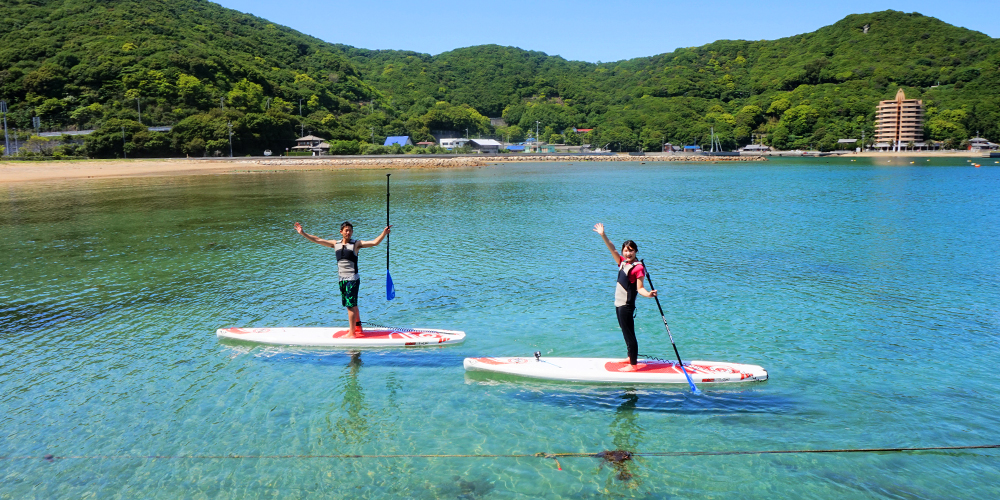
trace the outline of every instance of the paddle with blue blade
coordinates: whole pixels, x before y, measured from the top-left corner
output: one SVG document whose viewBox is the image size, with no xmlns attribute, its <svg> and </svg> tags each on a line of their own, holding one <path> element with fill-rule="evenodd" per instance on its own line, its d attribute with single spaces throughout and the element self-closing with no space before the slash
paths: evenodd
<svg viewBox="0 0 1000 500">
<path fill-rule="evenodd" d="M 387 235 L 386 240 L 386 258 L 387 262 L 386 289 L 386 300 L 392 300 L 395 298 L 395 293 L 394 284 L 389 269 L 389 238 Z M 389 177 L 392 174 L 386 174 L 387 180 L 387 194 L 386 198 L 387 212 L 387 219 L 386 226 L 389 227 L 389 200 L 390 196 Z"/>
<path fill-rule="evenodd" d="M 701 394 L 701 391 L 696 387 L 687 371 L 686 370 L 680 356 L 664 314 L 660 303 L 658 297 L 654 297 L 660 313 L 662 320 L 667 332 L 676 355 L 678 363 L 688 382 L 693 393 L 696 394 Z M 649 284 L 650 289 L 655 289 L 652 283 L 648 270 L 643 260 L 640 260 L 643 266 L 645 277 Z"/>
</svg>

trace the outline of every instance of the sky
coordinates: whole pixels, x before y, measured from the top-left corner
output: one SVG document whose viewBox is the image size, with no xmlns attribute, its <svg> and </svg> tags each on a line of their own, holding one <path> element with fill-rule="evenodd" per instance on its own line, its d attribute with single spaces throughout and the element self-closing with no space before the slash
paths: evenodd
<svg viewBox="0 0 1000 500">
<path fill-rule="evenodd" d="M 222 6 L 260 17 L 331 43 L 340 43 L 360 48 L 406 50 L 435 55 L 458 48 L 487 44 L 512 46 L 578 61 L 609 62 L 670 52 L 678 48 L 699 46 L 721 39 L 770 40 L 811 32 L 841 20 L 847 15 L 889 10 L 918 13 L 995 37 L 1000 37 L 1000 1 L 966 0 L 914 0 L 906 2 L 844 0 L 829 2 L 782 0 L 687 2 L 644 0 L 620 0 L 612 3 L 593 0 L 528 2 L 523 0 L 511 0 L 492 4 L 459 2 L 382 0 L 374 3 L 338 0 L 214 0 Z"/>
</svg>

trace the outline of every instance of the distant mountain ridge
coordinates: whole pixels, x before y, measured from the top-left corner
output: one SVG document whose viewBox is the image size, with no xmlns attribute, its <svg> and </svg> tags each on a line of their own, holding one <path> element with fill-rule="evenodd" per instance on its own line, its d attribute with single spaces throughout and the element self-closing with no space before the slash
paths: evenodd
<svg viewBox="0 0 1000 500">
<path fill-rule="evenodd" d="M 704 141 L 712 129 L 729 149 L 759 139 L 780 148 L 834 148 L 838 138 L 872 136 L 875 105 L 903 87 L 909 97 L 922 98 L 927 108 L 926 136 L 958 146 L 973 133 L 1000 141 L 1000 40 L 915 13 L 889 11 L 851 15 L 818 31 L 771 41 L 725 40 L 648 57 L 599 64 L 575 61 L 517 48 L 487 45 L 457 49 L 434 56 L 407 51 L 368 50 L 326 42 L 204 0 L 9 0 L 0 7 L 0 98 L 9 102 L 11 128 L 29 129 L 32 116 L 40 116 L 44 129 L 98 128 L 86 147 L 91 156 L 209 154 L 227 146 L 232 123 L 235 154 L 287 147 L 296 135 L 308 132 L 333 140 L 336 152 L 380 152 L 369 144 L 390 135 L 410 135 L 416 141 L 429 139 L 431 130 L 448 129 L 521 140 L 538 126 L 544 141 L 586 142 L 623 150 L 658 150 L 664 140 L 677 144 Z M 174 125 L 171 134 L 151 134 L 144 125 Z M 487 118 L 502 116 L 509 126 L 494 130 Z M 595 129 L 586 136 L 575 136 L 572 127 Z M 120 137 L 124 126 L 129 138 L 123 150 Z"/>
</svg>

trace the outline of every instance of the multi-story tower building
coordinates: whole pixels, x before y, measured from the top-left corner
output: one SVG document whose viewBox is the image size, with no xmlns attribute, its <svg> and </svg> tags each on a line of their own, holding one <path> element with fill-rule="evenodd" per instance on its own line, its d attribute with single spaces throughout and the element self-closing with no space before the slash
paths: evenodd
<svg viewBox="0 0 1000 500">
<path fill-rule="evenodd" d="M 892 149 L 898 150 L 910 143 L 917 143 L 923 141 L 923 125 L 924 113 L 921 99 L 906 99 L 903 89 L 901 87 L 897 92 L 895 99 L 882 101 L 878 105 L 876 116 L 876 141 L 889 144 Z"/>
</svg>

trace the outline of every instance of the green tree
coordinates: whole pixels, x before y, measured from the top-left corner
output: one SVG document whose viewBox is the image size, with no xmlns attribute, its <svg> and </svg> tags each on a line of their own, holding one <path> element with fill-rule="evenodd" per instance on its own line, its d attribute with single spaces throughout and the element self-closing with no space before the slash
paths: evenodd
<svg viewBox="0 0 1000 500">
<path fill-rule="evenodd" d="M 263 86 L 244 79 L 233 85 L 233 88 L 227 93 L 226 100 L 230 106 L 244 112 L 263 112 L 265 105 L 265 98 Z"/>
<path fill-rule="evenodd" d="M 953 144 L 957 144 L 964 140 L 968 139 L 969 133 L 962 123 L 968 116 L 967 111 L 959 109 L 960 110 L 944 110 L 931 113 L 925 124 L 924 129 L 930 139 L 940 141 L 948 141 Z"/>
<path fill-rule="evenodd" d="M 607 147 L 613 151 L 635 151 L 637 144 L 637 138 L 633 131 L 626 127 L 622 126 L 617 126 L 605 131 L 601 130 L 601 140 L 609 144 Z"/>
<path fill-rule="evenodd" d="M 163 145 L 159 137 L 152 137 L 146 127 L 136 121 L 128 120 L 111 119 L 106 121 L 102 126 L 86 136 L 84 142 L 87 155 L 92 158 L 121 158 L 125 157 L 134 158 L 163 156 L 161 149 Z"/>
<path fill-rule="evenodd" d="M 566 145 L 578 146 L 582 145 L 582 139 L 580 135 L 572 129 L 568 129 L 564 131 L 563 135 Z"/>
<path fill-rule="evenodd" d="M 506 127 L 500 127 L 496 129 L 496 133 L 506 141 L 515 142 L 521 142 L 525 140 L 525 133 L 518 125 L 511 125 Z"/>
<path fill-rule="evenodd" d="M 474 133 L 486 132 L 490 130 L 489 119 L 482 115 L 470 106 L 465 104 L 456 106 L 446 102 L 438 102 L 419 119 L 428 130 L 447 130 Z"/>
<path fill-rule="evenodd" d="M 811 106 L 803 104 L 788 109 L 782 115 L 781 122 L 785 124 L 791 134 L 798 135 L 804 135 L 810 133 L 816 124 L 819 117 L 818 111 Z"/>
</svg>

